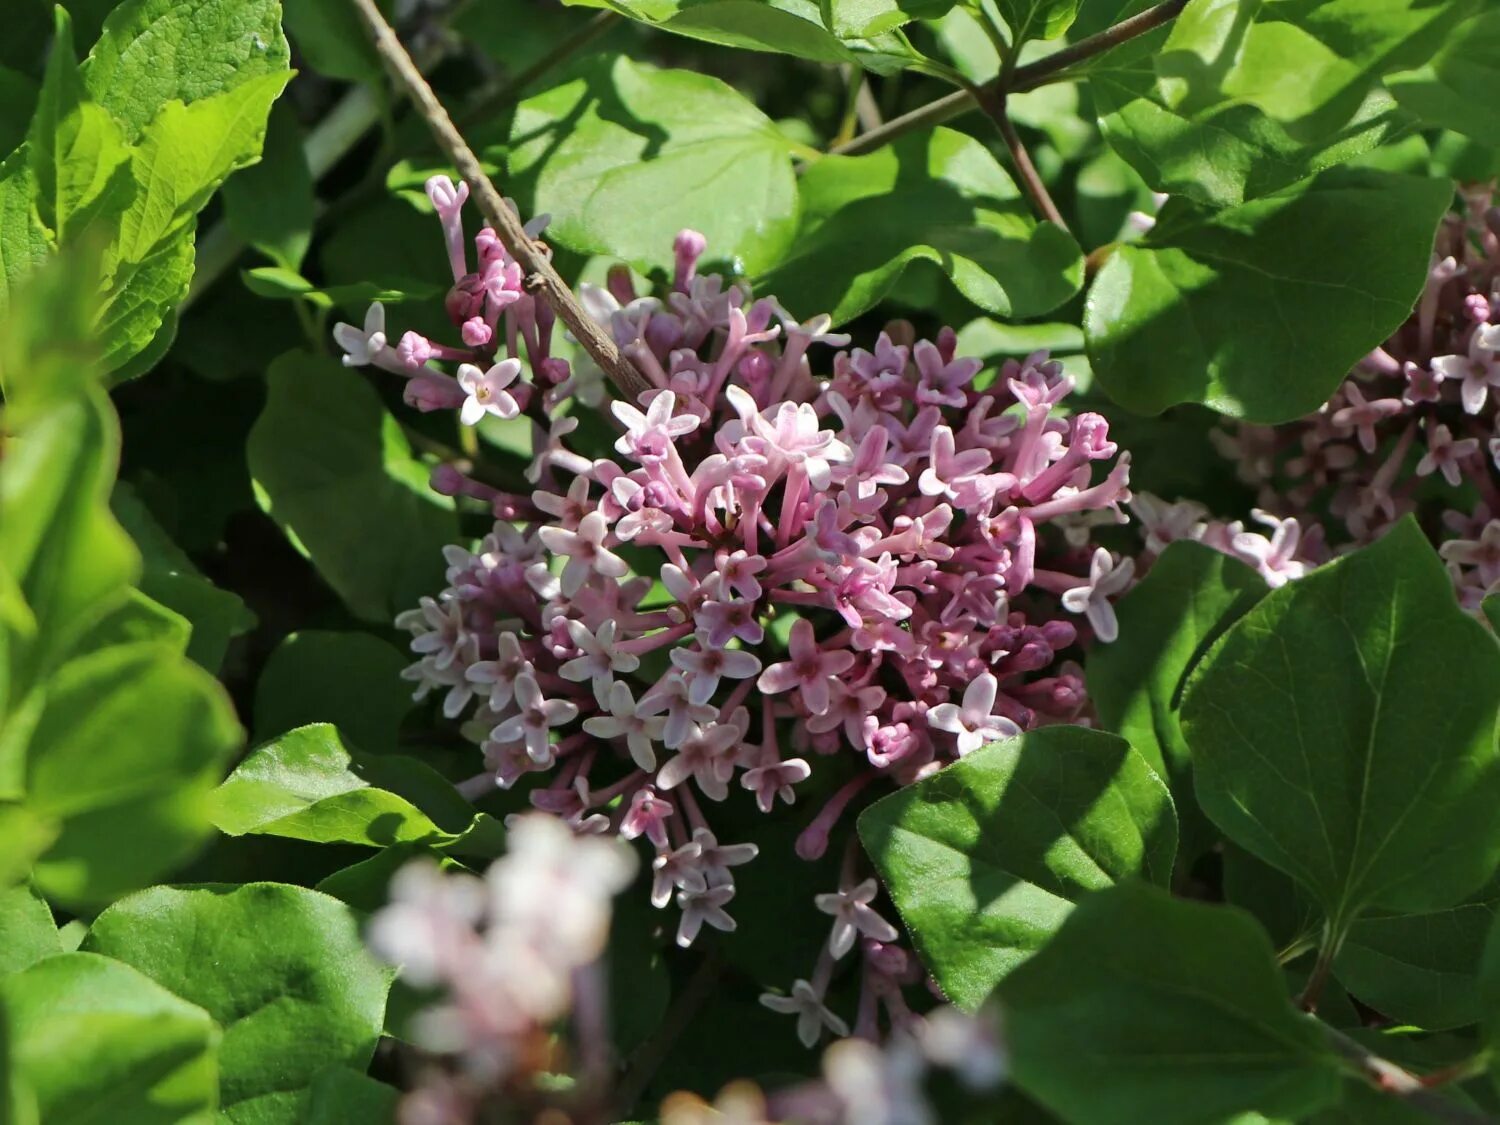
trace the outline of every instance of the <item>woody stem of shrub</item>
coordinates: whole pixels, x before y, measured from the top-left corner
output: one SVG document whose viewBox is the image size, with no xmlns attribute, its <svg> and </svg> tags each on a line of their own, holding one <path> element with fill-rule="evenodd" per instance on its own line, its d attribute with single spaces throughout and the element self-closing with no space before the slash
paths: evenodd
<svg viewBox="0 0 1500 1125">
<path fill-rule="evenodd" d="M 944 123 L 975 107 L 981 94 L 1005 96 L 1022 93 L 1065 78 L 1071 67 L 1163 25 L 1177 16 L 1186 5 L 1186 0 L 1168 0 L 1036 61 L 1016 68 L 1007 76 L 1002 76 L 972 90 L 961 89 L 899 117 L 829 150 L 829 155 L 857 155 L 870 152 L 906 133 Z"/>
<path fill-rule="evenodd" d="M 622 398 L 633 403 L 650 384 L 619 351 L 611 337 L 587 314 L 551 263 L 548 249 L 525 233 L 521 219 L 507 204 L 373 0 L 354 0 L 378 53 L 397 85 L 404 91 L 427 124 L 435 140 L 468 185 L 481 212 L 506 249 L 525 272 L 524 288 L 547 303 L 605 374 Z"/>
</svg>

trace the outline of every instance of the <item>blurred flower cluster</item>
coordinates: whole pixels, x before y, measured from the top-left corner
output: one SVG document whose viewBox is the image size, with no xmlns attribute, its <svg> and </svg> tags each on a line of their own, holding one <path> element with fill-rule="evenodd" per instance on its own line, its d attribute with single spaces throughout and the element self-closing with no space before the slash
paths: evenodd
<svg viewBox="0 0 1500 1125">
<path fill-rule="evenodd" d="M 1190 502 L 1169 504 L 1143 494 L 1133 506 L 1154 552 L 1173 538 L 1194 538 L 1256 566 L 1275 586 L 1336 553 L 1372 542 L 1401 517 L 1414 513 L 1439 546 L 1463 605 L 1475 612 L 1486 595 L 1500 591 L 1500 353 L 1500 208 L 1493 206 L 1493 184 L 1463 190 L 1465 211 L 1448 215 L 1440 228 L 1427 283 L 1413 314 L 1393 336 L 1358 364 L 1328 402 L 1305 420 L 1272 427 L 1243 424 L 1214 435 L 1221 452 L 1235 462 L 1241 479 L 1257 491 L 1257 518 L 1268 534 L 1209 519 L 1203 506 Z"/>
<path fill-rule="evenodd" d="M 629 884 L 637 866 L 633 853 L 619 842 L 579 836 L 555 817 L 530 812 L 510 819 L 506 854 L 480 878 L 464 873 L 443 873 L 432 863 L 416 862 L 402 869 L 391 882 L 390 902 L 371 919 L 368 942 L 377 954 L 401 969 L 409 985 L 438 991 L 439 1000 L 419 1013 L 409 1031 L 417 1045 L 442 1060 L 421 1077 L 401 1106 L 402 1125 L 458 1125 L 475 1120 L 481 1103 L 501 1093 L 522 1104 L 532 1095 L 531 1082 L 540 1073 L 602 1070 L 610 1055 L 603 1021 L 605 983 L 597 963 L 608 939 L 612 896 Z M 554 1038 L 554 1026 L 570 1013 L 580 1059 L 570 1060 Z"/>
<path fill-rule="evenodd" d="M 521 270 L 488 227 L 479 232 L 470 262 L 461 214 L 468 190 L 437 176 L 426 187 L 443 225 L 455 282 L 445 304 L 462 344 L 440 344 L 409 331 L 392 344 L 377 305 L 362 328 L 341 324 L 335 332 L 349 365 L 372 364 L 407 379 L 406 399 L 423 410 L 455 409 L 464 423 L 527 417 L 534 435 L 528 491 L 502 491 L 446 465 L 433 475 L 439 491 L 484 501 L 496 521 L 480 542 L 447 548 L 447 586 L 398 619 L 418 658 L 406 674 L 481 748 L 486 769 L 463 787 L 471 796 L 528 779 L 530 802 L 585 832 L 648 840 L 653 853 L 652 902 L 678 908 L 677 943 L 689 946 L 705 928 L 734 930 L 735 869 L 757 856 L 754 842 L 720 842 L 712 810 L 738 791 L 764 811 L 795 802 L 819 758 L 834 759 L 820 805 L 795 844 L 802 859 L 820 858 L 843 811 L 874 780 L 908 783 L 985 744 L 1043 723 L 1076 721 L 1087 707 L 1082 678 L 1067 656 L 1083 635 L 1110 642 L 1117 631 L 1111 600 L 1131 583 L 1134 564 L 1090 543 L 1092 526 L 1124 520 L 1129 464 L 1099 414 L 1064 411 L 1073 380 L 1043 353 L 1008 363 L 981 385 L 981 361 L 957 356 L 951 330 L 921 341 L 896 323 L 866 351 L 832 330 L 826 315 L 801 322 L 774 300 L 697 270 L 705 239 L 687 230 L 675 240 L 675 275 L 665 298 L 639 295 L 624 268 L 581 300 L 652 386 L 635 401 L 609 401 L 614 444 L 583 445 L 578 402 L 598 401 L 600 372 L 559 356 L 553 313 L 525 290 Z M 879 888 L 846 862 L 841 883 L 813 904 L 833 921 L 813 972 L 765 1003 L 795 1016 L 804 1043 L 849 1026 L 823 1004 L 836 963 L 857 950 L 864 960 L 856 1032 L 873 1034 L 882 1007 L 891 1027 L 910 1019 L 900 989 L 922 977 L 875 902 Z"/>
</svg>

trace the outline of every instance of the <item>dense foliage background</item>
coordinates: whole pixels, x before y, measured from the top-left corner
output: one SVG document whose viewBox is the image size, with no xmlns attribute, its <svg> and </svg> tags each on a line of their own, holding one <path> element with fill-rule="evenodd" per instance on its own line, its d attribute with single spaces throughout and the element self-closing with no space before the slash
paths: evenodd
<svg viewBox="0 0 1500 1125">
<path fill-rule="evenodd" d="M 1075 383 L 1069 418 L 1101 411 L 1129 464 L 1135 523 L 1083 518 L 1053 548 L 1129 561 L 1139 581 L 1059 646 L 1073 723 L 1038 723 L 935 771 L 846 788 L 854 767 L 821 752 L 797 800 L 764 817 L 737 784 L 714 825 L 761 852 L 739 877 L 734 930 L 677 948 L 677 920 L 651 908 L 649 863 L 613 905 L 604 1064 L 566 1046 L 589 1031 L 581 1011 L 473 1106 L 406 1101 L 402 1120 L 657 1120 L 670 1120 L 1190 1122 L 1492 1120 L 1500 1105 L 1490 1070 L 1499 1023 L 1500 653 L 1492 628 L 1500 558 L 1494 417 L 1500 260 L 1500 10 L 1479 0 L 1199 0 L 1154 7 L 1103 0 L 384 0 L 383 10 L 503 193 L 537 217 L 563 277 L 601 285 L 620 262 L 641 289 L 672 287 L 684 229 L 706 236 L 703 265 L 870 349 L 879 333 L 940 340 L 983 363 L 962 411 L 1052 355 Z M 398 871 L 415 858 L 478 873 L 507 852 L 506 820 L 532 792 L 471 785 L 488 762 L 437 698 L 412 702 L 404 612 L 445 587 L 445 548 L 487 535 L 498 511 L 428 480 L 444 464 L 508 493 L 532 493 L 533 421 L 420 409 L 396 377 L 342 365 L 332 330 L 381 302 L 393 328 L 442 337 L 452 276 L 426 183 L 454 166 L 390 80 L 353 2 L 318 0 L 9 0 L 0 45 L 0 463 L 0 1122 L 375 1122 L 439 1074 L 485 1085 L 418 1029 L 441 991 L 383 964 L 365 940 Z M 830 929 L 812 900 L 846 883 L 857 859 L 879 876 L 878 907 L 916 953 L 901 1009 L 950 1003 L 1003 1030 L 1005 1085 L 937 1080 L 917 1102 L 889 1074 L 918 1085 L 895 1018 L 880 1023 L 887 1055 L 822 1064 L 762 998 L 803 982 Z M 575 439 L 590 458 L 612 456 L 611 390 L 572 339 L 557 346 L 577 374 Z M 793 844 L 836 796 L 837 843 L 807 860 Z M 851 969 L 817 996 L 853 1011 L 866 980 Z M 772 1093 L 771 1106 L 735 1095 L 706 1103 L 740 1077 Z"/>
</svg>

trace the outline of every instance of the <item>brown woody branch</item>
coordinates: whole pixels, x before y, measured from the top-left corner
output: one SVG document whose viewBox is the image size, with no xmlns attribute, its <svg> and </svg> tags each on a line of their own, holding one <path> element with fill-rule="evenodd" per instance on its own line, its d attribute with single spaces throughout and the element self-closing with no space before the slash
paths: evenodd
<svg viewBox="0 0 1500 1125">
<path fill-rule="evenodd" d="M 995 97 L 1023 93 L 1051 83 L 1071 67 L 1163 25 L 1177 16 L 1186 5 L 1186 0 L 1168 0 L 1036 61 L 1014 69 L 1008 77 L 997 78 L 973 90 L 956 91 L 829 150 L 829 155 L 856 155 L 870 152 L 905 133 L 947 122 L 975 107 L 983 96 Z"/>
<path fill-rule="evenodd" d="M 525 274 L 526 289 L 544 300 L 608 377 L 622 397 L 632 402 L 651 385 L 621 353 L 610 336 L 589 316 L 553 266 L 546 248 L 526 235 L 521 220 L 506 203 L 373 0 L 354 0 L 376 49 L 395 81 L 406 93 L 428 125 L 436 141 L 469 186 L 480 211 Z"/>
</svg>

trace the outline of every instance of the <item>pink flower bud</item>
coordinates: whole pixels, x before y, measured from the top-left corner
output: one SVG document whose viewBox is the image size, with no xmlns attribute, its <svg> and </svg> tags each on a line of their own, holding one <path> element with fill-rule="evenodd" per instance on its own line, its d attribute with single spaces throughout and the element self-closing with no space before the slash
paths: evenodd
<svg viewBox="0 0 1500 1125">
<path fill-rule="evenodd" d="M 467 346 L 477 348 L 484 347 L 490 343 L 494 334 L 489 324 L 481 316 L 474 316 L 463 322 L 460 331 L 462 339 Z"/>
</svg>

